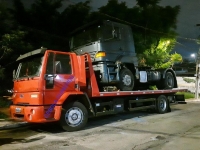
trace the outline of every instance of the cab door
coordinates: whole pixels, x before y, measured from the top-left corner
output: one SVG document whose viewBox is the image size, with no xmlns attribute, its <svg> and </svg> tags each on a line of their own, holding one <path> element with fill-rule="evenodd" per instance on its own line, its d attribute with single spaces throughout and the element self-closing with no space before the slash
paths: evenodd
<svg viewBox="0 0 200 150">
<path fill-rule="evenodd" d="M 52 104 L 56 103 L 65 91 L 70 91 L 74 90 L 75 85 L 75 81 L 70 79 L 74 78 L 72 77 L 73 71 L 71 64 L 71 59 L 70 55 L 65 53 L 59 52 L 49 52 L 46 65 L 45 81 L 44 94 L 44 103 L 45 105 Z M 69 82 L 70 80 L 70 84 Z"/>
</svg>

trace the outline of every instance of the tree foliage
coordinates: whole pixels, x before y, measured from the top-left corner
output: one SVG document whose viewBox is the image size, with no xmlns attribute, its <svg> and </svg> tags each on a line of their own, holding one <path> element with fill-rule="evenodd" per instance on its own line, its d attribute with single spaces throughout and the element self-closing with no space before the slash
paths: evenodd
<svg viewBox="0 0 200 150">
<path fill-rule="evenodd" d="M 69 33 L 73 30 L 91 21 L 110 16 L 122 22 L 127 23 L 132 27 L 134 40 L 135 40 L 135 48 L 139 58 L 140 58 L 140 65 L 151 66 L 157 68 L 168 67 L 177 61 L 181 61 L 181 57 L 178 53 L 173 54 L 169 54 L 173 48 L 176 41 L 176 34 L 174 30 L 176 27 L 176 19 L 180 10 L 179 6 L 172 7 L 170 6 L 159 6 L 160 0 L 137 0 L 137 5 L 133 6 L 132 8 L 128 7 L 126 2 L 120 2 L 117 0 L 109 0 L 107 4 L 99 8 L 98 11 L 91 11 L 90 0 L 69 5 L 65 9 L 63 6 L 64 0 L 35 0 L 35 1 L 30 8 L 25 8 L 21 0 L 13 0 L 13 9 L 7 9 L 6 5 L 0 2 L 0 67 L 0 78 L 4 74 L 12 76 L 12 71 L 13 67 L 5 67 L 14 62 L 19 55 L 38 48 L 42 46 L 52 49 L 56 49 L 60 50 L 69 51 L 68 44 Z"/>
</svg>

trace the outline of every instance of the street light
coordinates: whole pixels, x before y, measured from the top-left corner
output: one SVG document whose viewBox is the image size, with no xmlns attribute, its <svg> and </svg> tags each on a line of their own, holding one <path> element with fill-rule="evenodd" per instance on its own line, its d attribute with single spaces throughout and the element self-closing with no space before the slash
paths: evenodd
<svg viewBox="0 0 200 150">
<path fill-rule="evenodd" d="M 195 54 L 194 53 L 190 55 L 192 56 L 190 57 L 194 57 L 195 59 Z"/>
<path fill-rule="evenodd" d="M 195 56 L 197 55 L 198 57 L 198 54 L 195 55 L 194 53 L 190 55 L 191 57 L 195 58 L 196 66 L 196 75 L 195 73 L 196 78 L 195 89 L 195 99 L 198 99 L 199 93 L 199 68 L 200 64 L 199 66 L 199 61 Z"/>
<path fill-rule="evenodd" d="M 195 91 L 195 98 L 198 99 L 199 95 L 199 84 L 200 70 L 200 48 L 199 50 L 196 57 L 196 83 L 195 88 L 196 86 Z M 196 26 L 200 26 L 200 24 L 196 24 Z"/>
</svg>

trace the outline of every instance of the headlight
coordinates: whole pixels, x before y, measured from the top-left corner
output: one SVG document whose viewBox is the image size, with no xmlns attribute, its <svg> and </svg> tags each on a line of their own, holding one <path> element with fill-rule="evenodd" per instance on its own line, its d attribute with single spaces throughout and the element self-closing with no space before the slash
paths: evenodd
<svg viewBox="0 0 200 150">
<path fill-rule="evenodd" d="M 104 52 L 98 52 L 95 56 L 95 58 L 104 57 L 106 56 L 106 53 Z"/>
</svg>

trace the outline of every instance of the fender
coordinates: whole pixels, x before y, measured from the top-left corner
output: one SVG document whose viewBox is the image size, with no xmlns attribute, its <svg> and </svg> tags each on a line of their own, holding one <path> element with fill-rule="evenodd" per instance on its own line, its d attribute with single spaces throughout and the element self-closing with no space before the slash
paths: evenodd
<svg viewBox="0 0 200 150">
<path fill-rule="evenodd" d="M 156 71 L 160 71 L 162 75 L 163 79 L 165 79 L 166 72 L 169 72 L 167 71 L 171 72 L 175 77 L 176 75 L 173 69 L 169 68 L 165 69 L 155 69 Z"/>
<path fill-rule="evenodd" d="M 156 71 L 160 71 L 162 75 L 162 79 L 165 79 L 166 72 L 171 72 L 173 74 L 174 78 L 174 85 L 175 83 L 174 88 L 178 88 L 177 79 L 176 80 L 176 75 L 175 71 L 171 68 L 166 68 L 168 69 L 156 69 Z"/>
<path fill-rule="evenodd" d="M 61 96 L 56 105 L 63 105 L 64 103 L 71 102 L 75 100 L 77 100 L 81 99 L 80 103 L 81 102 L 85 103 L 83 104 L 86 105 L 88 106 L 84 106 L 88 109 L 88 113 L 91 113 L 92 116 L 95 116 L 95 113 L 93 107 L 87 94 L 88 93 L 81 92 L 77 92 L 77 91 L 75 92 L 66 92 Z"/>
<path fill-rule="evenodd" d="M 117 58 L 116 61 L 118 61 L 122 63 L 122 65 L 125 64 L 131 64 L 134 65 L 135 73 L 136 80 L 137 79 L 139 79 L 138 62 L 138 59 L 136 55 L 136 52 L 134 55 L 130 56 L 124 56 L 122 55 Z M 131 65 L 130 65 L 128 69 L 132 70 L 131 67 Z"/>
<path fill-rule="evenodd" d="M 133 66 L 138 66 L 138 57 L 137 59 L 136 55 L 128 56 L 124 56 L 122 55 L 120 56 L 115 60 L 120 62 L 123 63 L 132 63 L 135 65 Z"/>
</svg>

